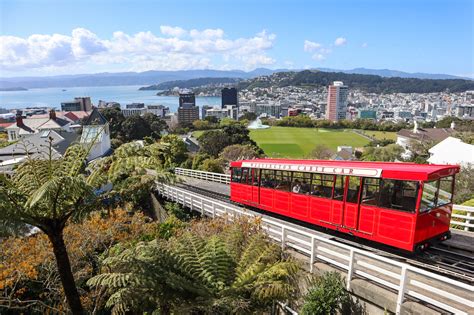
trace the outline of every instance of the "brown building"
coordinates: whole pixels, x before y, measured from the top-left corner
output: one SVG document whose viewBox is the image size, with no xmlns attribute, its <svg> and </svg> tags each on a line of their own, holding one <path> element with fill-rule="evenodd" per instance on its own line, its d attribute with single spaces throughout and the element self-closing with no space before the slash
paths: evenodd
<svg viewBox="0 0 474 315">
<path fill-rule="evenodd" d="M 179 98 L 178 119 L 178 124 L 183 127 L 191 125 L 195 120 L 199 120 L 199 107 L 195 105 L 195 97 L 194 93 L 181 93 Z"/>
<path fill-rule="evenodd" d="M 347 99 L 348 87 L 343 85 L 343 82 L 339 81 L 334 81 L 333 84 L 328 86 L 328 93 L 326 111 L 326 119 L 333 121 L 337 121 L 342 119 L 346 119 L 347 103 Z"/>
</svg>

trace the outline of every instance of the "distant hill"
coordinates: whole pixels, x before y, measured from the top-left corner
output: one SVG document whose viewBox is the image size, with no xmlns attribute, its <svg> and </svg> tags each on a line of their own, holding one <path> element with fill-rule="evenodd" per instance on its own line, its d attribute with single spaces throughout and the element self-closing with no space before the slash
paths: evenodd
<svg viewBox="0 0 474 315">
<path fill-rule="evenodd" d="M 468 78 L 451 75 L 445 74 L 440 74 L 418 73 L 420 72 L 414 73 L 410 73 L 396 70 L 382 69 L 377 69 L 357 68 L 350 70 L 341 70 L 326 68 L 317 68 L 317 70 L 328 72 L 339 72 L 351 74 L 359 74 L 376 75 L 384 77 L 414 78 L 423 79 L 462 79 L 473 80 L 470 78 Z"/>
<path fill-rule="evenodd" d="M 28 89 L 21 87 L 5 87 L 7 88 L 0 87 L 0 91 L 27 91 Z"/>
<path fill-rule="evenodd" d="M 76 75 L 66 75 L 42 77 L 24 77 L 0 78 L 0 88 L 10 88 L 21 87 L 29 89 L 34 88 L 59 87 L 103 86 L 132 85 L 154 85 L 168 81 L 185 80 L 200 78 L 240 78 L 247 79 L 262 76 L 270 75 L 274 73 L 291 71 L 287 69 L 278 69 L 274 70 L 263 68 L 258 68 L 254 70 L 247 72 L 239 70 L 196 70 L 162 71 L 131 72 L 111 73 L 84 74 Z M 380 70 L 360 68 L 349 70 L 341 70 L 322 68 L 318 70 L 327 72 L 352 73 L 378 75 L 385 77 L 419 78 L 426 79 L 461 79 L 458 77 L 442 74 L 409 73 L 393 70 Z"/>
<path fill-rule="evenodd" d="M 242 80 L 241 78 L 195 78 L 197 79 L 181 80 L 169 81 L 154 85 L 139 88 L 139 90 L 167 90 L 172 89 L 176 87 L 184 89 L 187 88 L 187 89 L 209 85 L 230 84 L 235 84 Z"/>
<path fill-rule="evenodd" d="M 315 87 L 326 86 L 330 84 L 334 81 L 342 81 L 352 89 L 358 89 L 372 93 L 422 93 L 443 92 L 447 90 L 454 92 L 463 92 L 467 90 L 474 90 L 474 81 L 461 79 L 423 79 L 411 78 L 389 77 L 383 77 L 375 75 L 353 74 L 338 72 L 326 72 L 315 70 L 307 70 L 298 72 L 287 72 L 275 73 L 269 76 L 250 79 L 239 83 L 238 89 L 251 89 L 261 87 L 263 88 L 273 86 L 302 86 Z"/>
</svg>

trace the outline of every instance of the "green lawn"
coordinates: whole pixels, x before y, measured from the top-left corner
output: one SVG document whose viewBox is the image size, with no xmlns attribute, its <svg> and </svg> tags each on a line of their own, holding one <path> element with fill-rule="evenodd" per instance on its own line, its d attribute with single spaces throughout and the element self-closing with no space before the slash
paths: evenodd
<svg viewBox="0 0 474 315">
<path fill-rule="evenodd" d="M 251 130 L 250 135 L 253 140 L 263 149 L 267 156 L 272 157 L 285 157 L 302 158 L 312 151 L 317 144 L 321 144 L 325 145 L 336 152 L 337 146 L 346 145 L 354 147 L 360 147 L 370 143 L 368 139 L 349 130 L 337 130 L 309 128 L 277 127 L 272 127 L 268 129 L 256 130 Z"/>
<path fill-rule="evenodd" d="M 192 131 L 192 136 L 195 138 L 197 138 L 205 132 L 205 130 L 198 130 L 193 132 Z"/>
<path fill-rule="evenodd" d="M 382 140 L 384 139 L 397 141 L 397 133 L 395 132 L 375 131 L 367 130 L 360 130 L 358 131 L 370 137 L 374 138 L 378 140 Z"/>
</svg>

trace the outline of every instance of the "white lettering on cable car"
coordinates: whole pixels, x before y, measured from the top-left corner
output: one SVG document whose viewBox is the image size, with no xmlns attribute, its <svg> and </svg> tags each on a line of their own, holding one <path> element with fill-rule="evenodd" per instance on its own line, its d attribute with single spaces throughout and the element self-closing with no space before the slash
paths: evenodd
<svg viewBox="0 0 474 315">
<path fill-rule="evenodd" d="M 319 173 L 342 175 L 347 175 L 367 177 L 381 177 L 382 169 L 360 168 L 350 167 L 334 167 L 314 165 L 295 164 L 273 163 L 249 162 L 242 162 L 242 167 L 251 168 L 270 169 L 274 170 L 306 172 Z"/>
</svg>

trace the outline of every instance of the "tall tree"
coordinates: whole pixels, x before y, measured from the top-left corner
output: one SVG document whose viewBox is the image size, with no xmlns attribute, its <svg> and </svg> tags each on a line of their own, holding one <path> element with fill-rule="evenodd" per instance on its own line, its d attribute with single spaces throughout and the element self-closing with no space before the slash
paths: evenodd
<svg viewBox="0 0 474 315">
<path fill-rule="evenodd" d="M 11 179 L 4 174 L 0 174 L 0 216 L 5 220 L 13 222 L 21 222 L 37 227 L 47 235 L 52 246 L 62 285 L 72 314 L 82 314 L 83 310 L 72 272 L 68 254 L 63 237 L 63 230 L 69 219 L 80 217 L 91 208 L 95 201 L 94 188 L 88 181 L 85 170 L 86 160 L 88 153 L 87 149 L 78 145 L 69 147 L 64 156 L 58 159 L 54 158 L 52 142 L 50 142 L 47 159 L 36 159 L 29 156 L 16 170 Z"/>
</svg>

